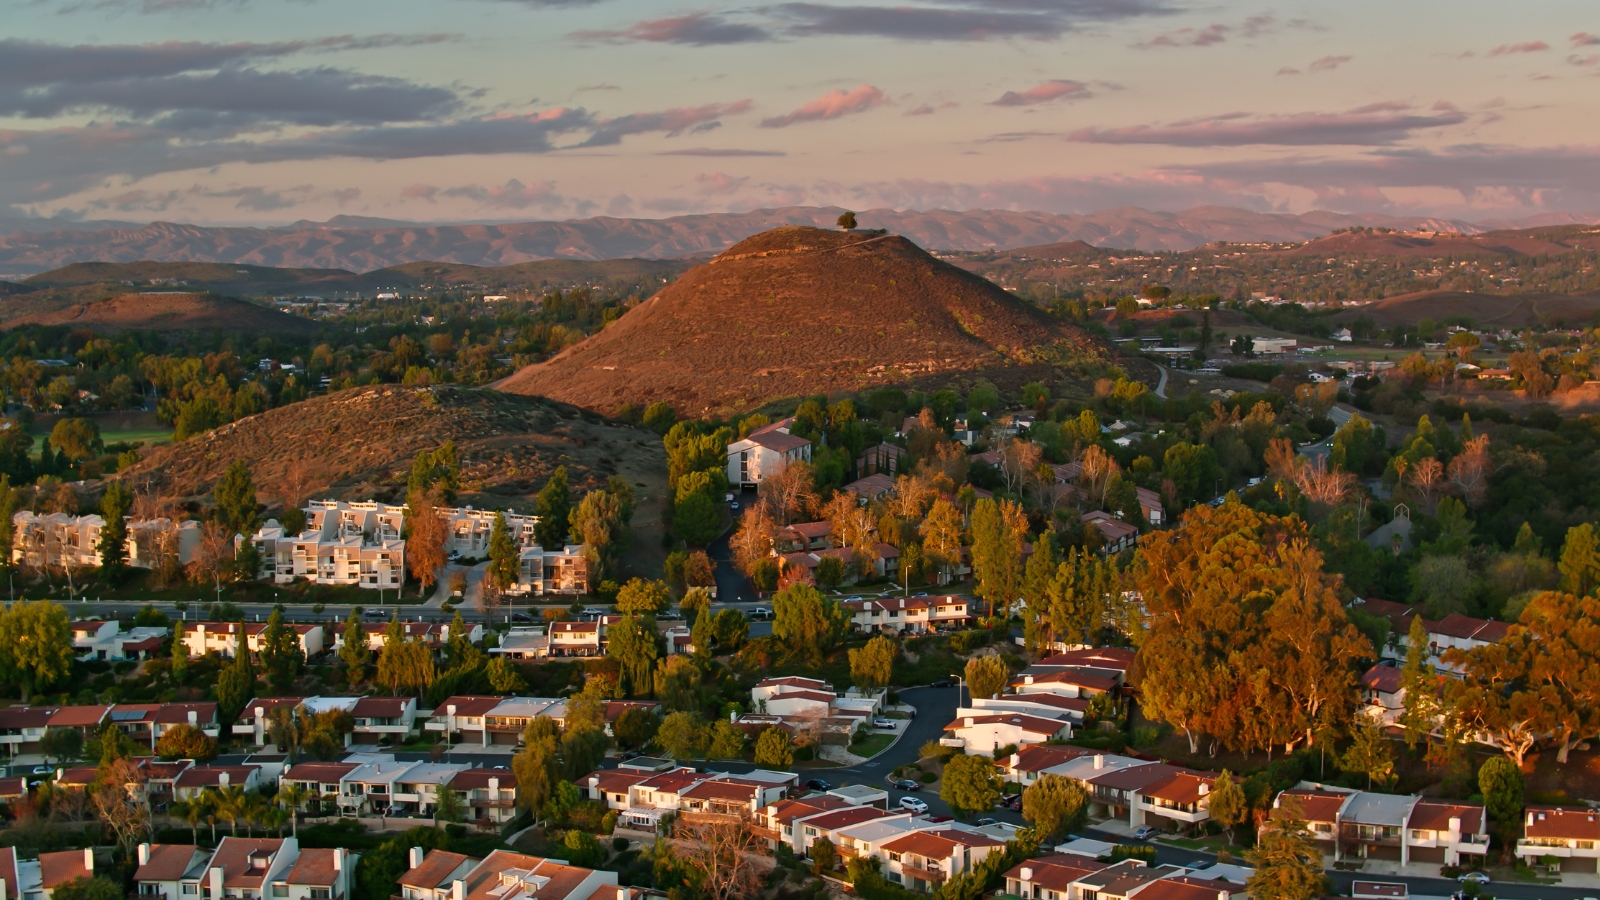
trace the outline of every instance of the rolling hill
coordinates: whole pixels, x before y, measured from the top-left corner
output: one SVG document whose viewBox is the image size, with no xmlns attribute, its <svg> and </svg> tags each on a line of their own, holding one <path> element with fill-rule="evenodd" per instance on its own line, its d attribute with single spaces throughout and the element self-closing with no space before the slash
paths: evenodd
<svg viewBox="0 0 1600 900">
<path fill-rule="evenodd" d="M 682 414 L 749 409 L 780 397 L 857 389 L 873 384 L 902 383 L 922 376 L 1054 362 L 1101 352 L 1083 333 L 1014 298 L 990 282 L 941 261 L 899 235 L 790 226 L 752 236 L 688 272 L 594 337 L 504 380 L 498 387 L 513 393 L 541 395 L 608 413 L 622 404 L 668 401 Z"/>
<path fill-rule="evenodd" d="M 614 473 L 648 485 L 664 480 L 665 464 L 661 443 L 653 434 L 612 422 L 573 407 L 538 398 L 513 396 L 490 390 L 449 386 L 413 387 L 388 385 L 354 388 L 269 410 L 176 444 L 156 447 L 146 458 L 115 476 L 137 489 L 180 501 L 203 499 L 234 459 L 248 462 L 263 503 L 280 506 L 288 473 L 299 469 L 306 478 L 301 499 L 401 499 L 415 454 L 454 440 L 462 466 L 461 504 L 500 505 L 538 490 L 556 466 L 566 465 L 573 488 L 601 486 Z"/>
<path fill-rule="evenodd" d="M 1385 328 L 1400 324 L 1416 324 L 1426 317 L 1438 321 L 1454 317 L 1469 317 L 1476 328 L 1519 328 L 1536 325 L 1583 327 L 1592 325 L 1600 311 L 1600 296 L 1541 293 L 1498 295 L 1445 291 L 1426 291 L 1386 298 L 1334 316 L 1334 321 L 1345 324 L 1367 317 Z"/>
<path fill-rule="evenodd" d="M 0 305 L 4 318 L 0 320 L 0 330 L 29 325 L 81 327 L 104 333 L 138 330 L 169 332 L 224 330 L 246 334 L 309 335 L 318 327 L 311 320 L 278 312 L 249 301 L 203 293 L 158 292 L 123 294 L 88 303 L 74 303 L 40 295 L 35 303 L 27 302 L 36 295 L 26 294 Z"/>
</svg>

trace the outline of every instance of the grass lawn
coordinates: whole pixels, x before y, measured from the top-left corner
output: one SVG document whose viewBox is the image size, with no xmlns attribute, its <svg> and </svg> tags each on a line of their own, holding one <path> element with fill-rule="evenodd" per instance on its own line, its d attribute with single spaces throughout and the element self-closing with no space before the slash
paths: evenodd
<svg viewBox="0 0 1600 900">
<path fill-rule="evenodd" d="M 883 713 L 884 718 L 907 720 L 911 718 L 908 713 L 893 711 Z"/>
<path fill-rule="evenodd" d="M 1164 836 L 1159 839 L 1160 843 L 1188 849 L 1213 853 L 1229 849 L 1226 837 L 1218 835 L 1202 839 L 1198 839 L 1170 836 Z"/>
<path fill-rule="evenodd" d="M 881 752 L 893 742 L 896 734 L 885 732 L 883 733 L 873 733 L 863 739 L 851 744 L 848 751 L 858 756 L 870 758 Z"/>
</svg>

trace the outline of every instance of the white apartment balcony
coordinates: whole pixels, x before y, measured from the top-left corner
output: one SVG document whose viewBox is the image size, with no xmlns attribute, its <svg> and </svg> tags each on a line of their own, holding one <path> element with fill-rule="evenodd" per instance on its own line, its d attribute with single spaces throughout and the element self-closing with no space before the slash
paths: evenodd
<svg viewBox="0 0 1600 900">
<path fill-rule="evenodd" d="M 1140 797 L 1138 808 L 1147 813 L 1192 824 L 1209 821 L 1209 810 L 1202 807 L 1189 808 L 1190 804 L 1166 806 Z"/>
</svg>

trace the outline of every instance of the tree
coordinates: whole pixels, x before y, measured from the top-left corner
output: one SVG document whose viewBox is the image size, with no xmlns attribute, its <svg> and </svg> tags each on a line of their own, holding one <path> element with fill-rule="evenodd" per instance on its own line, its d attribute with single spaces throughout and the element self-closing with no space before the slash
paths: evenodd
<svg viewBox="0 0 1600 900">
<path fill-rule="evenodd" d="M 997 607 L 1006 612 L 1021 590 L 1022 567 L 1019 544 L 1024 535 L 1016 534 L 997 501 L 985 498 L 975 505 L 971 514 L 972 564 L 975 581 L 974 593 L 987 601 L 990 617 L 996 616 Z"/>
<path fill-rule="evenodd" d="M 821 837 L 812 843 L 808 851 L 809 855 L 813 862 L 815 872 L 819 874 L 829 873 L 836 867 L 838 857 L 836 847 L 829 837 Z"/>
<path fill-rule="evenodd" d="M 734 609 L 725 609 L 718 612 L 713 621 L 716 644 L 723 652 L 736 652 L 745 644 L 749 635 L 749 624 L 744 614 Z"/>
<path fill-rule="evenodd" d="M 665 717 L 658 730 L 655 739 L 665 753 L 671 758 L 677 760 L 690 760 L 696 758 L 705 746 L 707 737 L 705 725 L 695 714 L 688 712 L 673 712 Z"/>
<path fill-rule="evenodd" d="M 1076 782 L 1059 775 L 1045 774 L 1022 792 L 1023 817 L 1032 824 L 1042 841 L 1047 842 L 1063 834 L 1078 831 L 1087 823 L 1089 798 L 1087 792 Z"/>
<path fill-rule="evenodd" d="M 1392 746 L 1382 731 L 1382 727 L 1373 722 L 1357 729 L 1352 743 L 1339 758 L 1340 768 L 1347 772 L 1364 774 L 1367 779 L 1367 789 L 1371 790 L 1374 782 L 1386 787 L 1395 774 L 1395 763 Z"/>
<path fill-rule="evenodd" d="M 52 757 L 58 761 L 66 761 L 76 759 L 82 751 L 83 743 L 83 734 L 75 728 L 46 728 L 39 740 L 39 748 L 47 764 Z"/>
<path fill-rule="evenodd" d="M 1407 639 L 1407 655 L 1402 671 L 1402 685 L 1405 695 L 1405 707 L 1398 720 L 1404 729 L 1408 748 L 1414 748 L 1418 740 L 1426 740 L 1433 730 L 1439 710 L 1438 678 L 1434 673 L 1428 657 L 1428 634 L 1421 615 L 1413 616 Z"/>
<path fill-rule="evenodd" d="M 1246 858 L 1255 870 L 1246 882 L 1249 893 L 1254 900 L 1312 900 L 1323 895 L 1324 881 L 1321 852 L 1317 849 L 1307 828 L 1299 800 L 1286 797 L 1273 812 L 1261 830 L 1255 850 L 1247 854 Z"/>
<path fill-rule="evenodd" d="M 517 547 L 510 534 L 503 512 L 496 512 L 491 531 L 488 548 L 489 564 L 486 577 L 492 580 L 501 591 L 508 590 L 515 585 L 520 561 Z"/>
<path fill-rule="evenodd" d="M 851 211 L 846 211 L 838 217 L 837 224 L 839 228 L 846 231 L 855 229 L 857 225 L 855 214 Z"/>
<path fill-rule="evenodd" d="M 1004 660 L 997 655 L 983 655 L 973 657 L 967 661 L 965 668 L 965 678 L 970 695 L 975 699 L 986 699 L 998 697 L 1010 681 L 1010 671 Z"/>
<path fill-rule="evenodd" d="M 707 759 L 737 759 L 743 756 L 747 740 L 745 732 L 729 721 L 720 718 L 711 727 L 708 747 L 706 753 Z"/>
<path fill-rule="evenodd" d="M 1564 592 L 1581 596 L 1589 595 L 1600 586 L 1600 542 L 1591 523 L 1585 523 L 1568 529 L 1558 566 L 1561 575 L 1560 589 Z"/>
<path fill-rule="evenodd" d="M 626 749 L 638 749 L 648 744 L 656 735 L 661 724 L 660 716 L 650 709 L 632 708 L 622 713 L 613 725 L 613 732 L 619 745 Z"/>
<path fill-rule="evenodd" d="M 641 617 L 634 615 L 627 615 L 609 628 L 610 639 L 606 653 L 619 661 L 621 668 L 620 688 L 629 696 L 640 696 L 649 694 L 653 688 L 653 674 L 656 660 L 661 656 L 655 630 L 649 627 Z"/>
<path fill-rule="evenodd" d="M 186 681 L 189 662 L 189 656 L 185 638 L 185 626 L 181 620 L 173 624 L 174 633 L 171 651 L 171 657 L 169 673 L 174 684 L 181 686 Z"/>
<path fill-rule="evenodd" d="M 193 759 L 199 762 L 208 761 L 216 756 L 216 741 L 196 727 L 183 722 L 168 729 L 157 742 L 155 749 L 156 755 L 166 760 Z"/>
<path fill-rule="evenodd" d="M 513 661 L 503 656 L 496 656 L 486 665 L 486 674 L 494 692 L 513 694 L 525 690 L 527 686 L 524 678 Z"/>
<path fill-rule="evenodd" d="M 754 761 L 756 765 L 777 769 L 789 769 L 793 764 L 793 754 L 792 741 L 788 732 L 776 726 L 769 726 L 760 734 L 755 747 Z"/>
<path fill-rule="evenodd" d="M 436 822 L 459 823 L 465 820 L 467 811 L 458 793 L 446 785 L 441 785 L 437 788 L 434 815 Z"/>
<path fill-rule="evenodd" d="M 847 569 L 843 560 L 836 556 L 823 556 L 818 562 L 815 571 L 815 578 L 818 586 L 827 590 L 832 590 L 838 587 L 843 581 L 847 574 Z"/>
<path fill-rule="evenodd" d="M 691 593 L 698 588 L 704 589 L 715 585 L 715 565 L 710 559 L 707 553 L 702 550 L 696 550 L 688 554 L 683 567 L 683 580 Z M 709 603 L 709 593 L 702 592 Z"/>
<path fill-rule="evenodd" d="M 722 531 L 722 520 L 720 511 L 711 496 L 702 492 L 693 492 L 674 503 L 672 526 L 673 534 L 690 546 L 703 547 L 715 540 Z"/>
<path fill-rule="evenodd" d="M 357 610 L 352 609 L 346 620 L 338 653 L 346 668 L 346 679 L 351 684 L 357 684 L 364 680 L 372 655 L 367 636 Z"/>
<path fill-rule="evenodd" d="M 548 549 L 559 549 L 565 545 L 570 526 L 571 504 L 567 470 L 565 466 L 557 466 L 536 498 L 534 514 L 538 519 L 535 529 L 535 537 L 540 547 Z"/>
<path fill-rule="evenodd" d="M 758 562 L 769 560 L 773 546 L 773 539 L 777 526 L 764 504 L 756 504 L 745 509 L 740 517 L 738 526 L 730 542 L 734 564 L 748 576 L 753 574 L 753 569 Z"/>
<path fill-rule="evenodd" d="M 1520 767 L 1505 757 L 1491 757 L 1480 767 L 1477 778 L 1479 791 L 1483 798 L 1485 809 L 1490 819 L 1498 825 L 1501 833 L 1513 843 L 1521 833 L 1521 818 L 1524 806 L 1524 780 Z"/>
<path fill-rule="evenodd" d="M 534 725 L 538 723 L 537 717 L 524 734 L 525 747 L 512 758 L 512 769 L 517 785 L 517 804 L 533 812 L 537 816 L 543 812 L 556 784 L 559 764 L 556 739 L 553 735 L 537 733 Z"/>
<path fill-rule="evenodd" d="M 730 822 L 699 822 L 676 825 L 672 852 L 688 870 L 694 872 L 699 892 L 708 900 L 741 900 L 761 895 L 764 868 L 758 858 L 766 853 L 763 840 L 742 824 Z"/>
<path fill-rule="evenodd" d="M 430 592 L 447 560 L 447 525 L 436 506 L 437 490 L 420 493 L 409 501 L 407 511 L 407 536 L 405 550 L 406 563 L 412 574 L 420 583 L 423 594 Z"/>
<path fill-rule="evenodd" d="M 671 602 L 671 588 L 665 581 L 634 578 L 628 581 L 618 593 L 616 602 L 617 612 L 626 615 L 651 614 L 667 611 Z"/>
<path fill-rule="evenodd" d="M 223 726 L 233 724 L 255 693 L 255 675 L 245 641 L 243 622 L 239 624 L 239 645 L 232 662 L 223 669 L 218 678 L 216 687 L 219 719 Z"/>
<path fill-rule="evenodd" d="M 887 687 L 890 680 L 893 664 L 899 652 L 899 646 L 892 638 L 880 635 L 869 640 L 865 646 L 859 649 L 851 649 L 848 654 L 852 681 L 865 692 L 872 693 Z"/>
<path fill-rule="evenodd" d="M 815 471 L 812 465 L 802 460 L 797 460 L 786 463 L 781 468 L 765 477 L 759 485 L 759 496 L 783 525 L 789 524 L 795 516 L 801 515 L 816 506 L 818 499 L 815 486 Z"/>
<path fill-rule="evenodd" d="M 422 691 L 434 682 L 437 674 L 432 651 L 419 639 L 407 639 L 400 634 L 401 629 L 396 621 L 391 622 L 377 666 L 376 682 L 390 689 L 391 695 L 396 695 L 403 690 L 407 692 L 416 691 L 420 695 Z"/>
<path fill-rule="evenodd" d="M 941 497 L 933 501 L 919 530 L 923 538 L 923 553 L 939 567 L 943 575 L 949 568 L 959 562 L 962 548 L 961 537 L 961 525 L 962 519 L 960 511 L 946 499 Z"/>
<path fill-rule="evenodd" d="M 654 695 L 668 711 L 692 711 L 697 707 L 701 685 L 701 671 L 686 655 L 674 654 L 659 661 L 654 674 Z"/>
<path fill-rule="evenodd" d="M 113 879 L 103 876 L 79 876 L 55 887 L 51 896 L 57 900 L 123 900 L 124 893 L 120 884 Z"/>
<path fill-rule="evenodd" d="M 570 515 L 571 532 L 583 545 L 588 567 L 588 577 L 591 584 L 598 584 L 605 578 L 614 559 L 626 547 L 628 520 L 631 516 L 631 509 L 625 508 L 621 496 L 609 491 L 590 491 Z"/>
<path fill-rule="evenodd" d="M 64 608 L 48 601 L 18 601 L 0 615 L 0 667 L 9 682 L 20 688 L 22 702 L 27 703 L 33 692 L 47 688 L 69 675 L 74 655 L 67 614 Z"/>
<path fill-rule="evenodd" d="M 1209 793 L 1208 807 L 1211 820 L 1223 827 L 1227 832 L 1230 846 L 1234 844 L 1236 838 L 1235 829 L 1250 818 L 1250 806 L 1248 798 L 1240 784 L 1235 781 L 1228 770 L 1224 769 L 1217 777 Z"/>
<path fill-rule="evenodd" d="M 281 611 L 275 608 L 269 617 L 267 625 L 261 634 L 259 655 L 265 676 L 271 689 L 279 695 L 290 692 L 305 663 L 305 656 L 296 631 L 284 623 Z"/>
<path fill-rule="evenodd" d="M 850 625 L 850 613 L 835 601 L 826 597 L 815 589 L 802 584 L 796 584 L 782 590 L 773 596 L 774 612 L 773 634 L 789 645 L 804 652 L 809 659 L 818 660 L 844 635 Z"/>
<path fill-rule="evenodd" d="M 942 775 L 940 798 L 950 805 L 959 817 L 991 809 L 1000 797 L 1000 783 L 992 762 L 982 757 L 965 755 L 955 755 L 946 763 Z"/>
<path fill-rule="evenodd" d="M 132 492 L 119 481 L 112 481 L 107 486 L 101 502 L 101 513 L 105 523 L 101 530 L 99 550 L 102 570 L 109 573 L 120 569 L 126 557 L 127 524 L 124 518 L 132 505 Z"/>
<path fill-rule="evenodd" d="M 247 463 L 241 459 L 233 462 L 216 484 L 213 490 L 220 520 L 232 533 L 248 535 L 254 532 L 257 518 L 256 492 Z"/>
</svg>

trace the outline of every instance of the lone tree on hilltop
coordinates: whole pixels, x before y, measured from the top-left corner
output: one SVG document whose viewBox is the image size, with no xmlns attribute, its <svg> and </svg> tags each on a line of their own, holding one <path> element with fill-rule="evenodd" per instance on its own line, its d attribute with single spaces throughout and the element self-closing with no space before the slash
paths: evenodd
<svg viewBox="0 0 1600 900">
<path fill-rule="evenodd" d="M 855 215 L 852 211 L 847 210 L 838 217 L 837 223 L 840 228 L 844 230 L 851 230 L 857 228 L 857 223 Z"/>
</svg>

